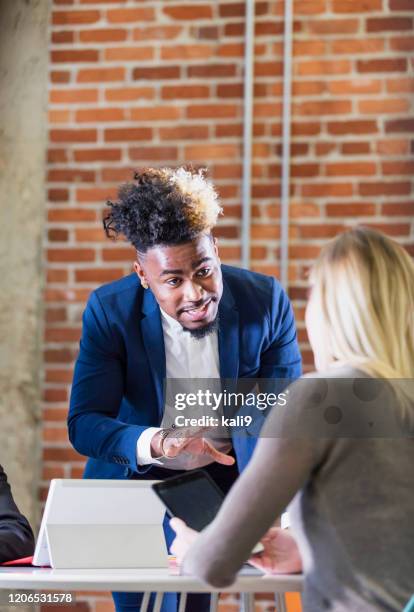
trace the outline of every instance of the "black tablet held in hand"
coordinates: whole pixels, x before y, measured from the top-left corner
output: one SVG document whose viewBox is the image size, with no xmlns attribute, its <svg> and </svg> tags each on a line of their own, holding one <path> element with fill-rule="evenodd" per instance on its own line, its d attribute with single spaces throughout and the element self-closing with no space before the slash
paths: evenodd
<svg viewBox="0 0 414 612">
<path fill-rule="evenodd" d="M 224 494 L 208 473 L 201 469 L 188 472 L 182 475 L 176 476 L 155 484 L 151 486 L 166 507 L 168 512 L 171 517 L 177 517 L 183 520 L 188 526 L 197 531 L 200 531 L 213 521 L 224 499 Z"/>
</svg>

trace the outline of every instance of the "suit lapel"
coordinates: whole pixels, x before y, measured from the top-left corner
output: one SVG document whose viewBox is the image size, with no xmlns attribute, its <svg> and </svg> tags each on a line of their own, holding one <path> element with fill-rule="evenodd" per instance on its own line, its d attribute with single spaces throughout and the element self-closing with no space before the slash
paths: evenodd
<svg viewBox="0 0 414 612">
<path fill-rule="evenodd" d="M 165 352 L 160 310 L 156 301 L 150 289 L 146 289 L 144 293 L 143 304 L 143 312 L 145 316 L 142 321 L 142 330 L 143 340 L 153 378 L 157 396 L 158 408 L 158 412 L 161 419 L 164 411 L 164 386 L 166 374 Z"/>
<path fill-rule="evenodd" d="M 222 379 L 237 379 L 239 367 L 239 315 L 233 297 L 229 288 L 223 278 L 223 294 L 219 306 L 219 327 L 218 336 L 220 369 L 220 375 Z"/>
</svg>

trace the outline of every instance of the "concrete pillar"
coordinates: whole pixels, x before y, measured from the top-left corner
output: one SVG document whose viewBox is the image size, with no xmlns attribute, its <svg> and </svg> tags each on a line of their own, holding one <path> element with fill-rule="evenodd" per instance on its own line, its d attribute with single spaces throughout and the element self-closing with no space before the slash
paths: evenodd
<svg viewBox="0 0 414 612">
<path fill-rule="evenodd" d="M 45 221 L 45 158 L 47 142 L 47 81 L 49 0 L 0 0 L 0 461 L 8 474 L 16 501 L 34 526 L 38 517 L 38 487 L 41 465 L 40 395 L 42 370 L 41 342 L 42 338 L 42 238 Z"/>
</svg>

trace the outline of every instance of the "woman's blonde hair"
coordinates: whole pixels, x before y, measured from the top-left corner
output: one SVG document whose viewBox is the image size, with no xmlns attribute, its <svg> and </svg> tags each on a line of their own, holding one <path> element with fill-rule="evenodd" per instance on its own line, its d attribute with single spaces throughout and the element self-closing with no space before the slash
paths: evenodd
<svg viewBox="0 0 414 612">
<path fill-rule="evenodd" d="M 321 352 L 318 356 L 322 367 L 328 367 L 335 362 L 346 363 L 366 372 L 369 376 L 387 378 L 400 396 L 405 384 L 393 383 L 393 379 L 414 379 L 414 263 L 404 248 L 380 232 L 368 228 L 358 227 L 341 234 L 323 248 L 311 271 L 312 299 L 319 312 L 318 348 Z"/>
</svg>

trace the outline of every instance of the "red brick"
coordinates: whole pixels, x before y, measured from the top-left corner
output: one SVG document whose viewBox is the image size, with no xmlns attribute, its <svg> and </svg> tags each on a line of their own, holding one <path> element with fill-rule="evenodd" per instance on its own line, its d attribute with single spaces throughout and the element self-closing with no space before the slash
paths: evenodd
<svg viewBox="0 0 414 612">
<path fill-rule="evenodd" d="M 181 109 L 176 106 L 161 106 L 143 107 L 139 106 L 131 109 L 131 119 L 138 122 L 143 121 L 174 121 L 180 118 L 181 113 Z"/>
<path fill-rule="evenodd" d="M 221 3 L 219 6 L 219 16 L 228 18 L 229 17 L 245 17 L 245 5 L 242 1 L 238 3 Z M 269 11 L 269 2 L 259 2 L 255 2 L 255 16 L 261 16 L 267 14 Z"/>
<path fill-rule="evenodd" d="M 161 97 L 165 99 L 183 99 L 204 98 L 208 98 L 210 94 L 210 87 L 206 85 L 183 85 L 179 86 L 166 86 L 162 87 L 161 92 Z"/>
<path fill-rule="evenodd" d="M 90 170 L 83 170 L 75 168 L 71 168 L 65 167 L 66 168 L 53 169 L 49 170 L 47 177 L 49 182 L 95 182 L 95 172 Z"/>
<path fill-rule="evenodd" d="M 350 100 L 321 100 L 319 101 L 309 101 L 294 105 L 294 113 L 297 114 L 322 116 L 321 115 L 341 114 L 341 115 L 350 113 L 352 109 L 352 105 Z"/>
<path fill-rule="evenodd" d="M 56 283 L 67 283 L 68 279 L 68 274 L 67 270 L 55 269 L 49 269 L 48 271 L 47 269 L 46 279 L 47 283 L 53 284 Z"/>
<path fill-rule="evenodd" d="M 384 175 L 403 175 L 407 174 L 412 176 L 414 172 L 414 161 L 410 160 L 401 160 L 399 161 L 390 161 L 382 163 L 382 171 Z"/>
<path fill-rule="evenodd" d="M 203 65 L 192 65 L 187 68 L 187 73 L 190 78 L 195 77 L 207 78 L 211 78 L 232 77 L 236 75 L 236 64 L 205 64 Z"/>
<path fill-rule="evenodd" d="M 105 68 L 82 69 L 78 71 L 77 82 L 98 82 L 123 81 L 125 78 L 125 68 L 117 67 L 110 68 L 109 67 Z"/>
<path fill-rule="evenodd" d="M 70 328 L 62 327 L 60 328 L 54 327 L 50 328 L 46 328 L 45 333 L 45 342 L 78 342 L 81 335 L 81 331 L 80 328 Z"/>
<path fill-rule="evenodd" d="M 386 81 L 387 92 L 393 93 L 397 93 L 404 92 L 410 93 L 414 92 L 414 78 L 398 78 L 396 79 L 390 79 Z"/>
<path fill-rule="evenodd" d="M 118 182 L 116 183 L 127 181 L 133 178 L 133 168 L 124 167 L 120 168 L 111 167 L 109 168 L 101 168 L 101 180 L 104 182 L 112 182 L 110 183 Z"/>
<path fill-rule="evenodd" d="M 262 103 L 255 103 L 253 109 L 253 116 L 256 118 L 264 118 L 277 117 L 281 116 L 282 110 L 282 102 L 265 103 L 261 102 Z"/>
<path fill-rule="evenodd" d="M 235 239 L 239 237 L 239 231 L 238 227 L 234 226 L 229 226 L 219 225 L 215 228 L 214 233 L 214 235 L 218 238 L 229 238 L 229 239 L 233 238 Z"/>
<path fill-rule="evenodd" d="M 401 223 L 397 224 L 385 223 L 368 223 L 367 226 L 377 230 L 386 234 L 390 236 L 405 236 L 409 235 L 410 231 L 410 223 Z"/>
<path fill-rule="evenodd" d="M 389 0 L 389 5 L 391 10 L 402 11 L 412 11 L 412 0 Z"/>
<path fill-rule="evenodd" d="M 221 125 L 216 125 L 214 134 L 218 138 L 223 138 L 234 137 L 241 138 L 243 134 L 243 126 L 240 124 L 225 124 Z"/>
<path fill-rule="evenodd" d="M 141 141 L 151 141 L 152 137 L 152 128 L 109 128 L 104 130 L 104 134 L 105 142 Z"/>
<path fill-rule="evenodd" d="M 78 162 L 109 161 L 119 161 L 121 158 L 121 149 L 80 149 L 73 151 L 74 160 Z"/>
<path fill-rule="evenodd" d="M 97 139 L 97 131 L 94 129 L 51 129 L 49 136 L 51 142 L 95 142 Z"/>
<path fill-rule="evenodd" d="M 51 202 L 64 202 L 68 201 L 69 197 L 69 191 L 66 189 L 49 189 L 48 192 L 48 200 Z"/>
<path fill-rule="evenodd" d="M 131 148 L 129 151 L 129 156 L 131 160 L 158 161 L 174 161 L 178 159 L 178 151 L 177 147 L 155 146 L 150 147 Z"/>
<path fill-rule="evenodd" d="M 196 35 L 198 39 L 218 40 L 219 36 L 219 28 L 216 26 L 204 26 L 206 27 L 201 27 L 197 29 Z"/>
<path fill-rule="evenodd" d="M 358 72 L 364 73 L 379 72 L 405 72 L 407 69 L 407 58 L 382 58 L 378 59 L 366 60 L 357 60 L 357 68 Z"/>
<path fill-rule="evenodd" d="M 254 67 L 254 71 L 255 77 L 263 77 L 267 76 L 272 77 L 281 76 L 283 73 L 283 63 L 280 61 L 261 61 L 255 63 Z"/>
<path fill-rule="evenodd" d="M 292 136 L 310 136 L 319 134 L 321 130 L 321 126 L 320 123 L 314 122 L 293 122 L 291 130 L 292 130 Z M 272 135 L 281 135 L 281 124 L 276 125 L 272 126 Z"/>
<path fill-rule="evenodd" d="M 311 239 L 318 238 L 330 238 L 335 236 L 341 232 L 344 231 L 345 227 L 344 225 L 336 224 L 330 224 L 326 223 L 322 225 L 302 225 L 298 228 L 299 232 L 301 238 L 307 238 Z"/>
<path fill-rule="evenodd" d="M 301 192 L 302 196 L 307 197 L 344 197 L 353 195 L 353 188 L 352 184 L 348 182 L 349 183 L 306 183 L 302 185 Z"/>
<path fill-rule="evenodd" d="M 340 122 L 328 122 L 327 126 L 328 130 L 328 133 L 335 135 L 356 134 L 370 134 L 378 132 L 378 127 L 376 121 L 352 120 Z"/>
<path fill-rule="evenodd" d="M 97 102 L 98 98 L 98 90 L 94 89 L 61 89 L 57 90 L 51 90 L 49 94 L 49 99 L 50 103 L 55 104 L 63 104 L 80 103 Z"/>
<path fill-rule="evenodd" d="M 338 59 L 334 60 L 319 60 L 297 61 L 296 74 L 301 76 L 331 74 L 343 74 L 351 72 L 351 63 L 349 60 Z"/>
<path fill-rule="evenodd" d="M 99 51 L 92 49 L 69 49 L 63 50 L 51 51 L 51 61 L 54 63 L 66 63 L 89 62 L 97 62 L 99 59 Z"/>
<path fill-rule="evenodd" d="M 205 104 L 203 105 L 192 105 L 187 107 L 187 117 L 191 119 L 204 118 L 236 118 L 239 114 L 240 110 L 240 106 L 234 104 L 230 105 L 220 104 Z"/>
<path fill-rule="evenodd" d="M 44 448 L 43 450 L 42 457 L 43 461 L 54 461 L 58 462 L 73 461 L 78 461 L 82 460 L 82 456 L 76 452 L 72 447 L 68 447 L 66 448 Z"/>
<path fill-rule="evenodd" d="M 89 210 L 82 208 L 78 208 L 72 207 L 70 208 L 62 208 L 50 210 L 48 212 L 48 221 L 53 222 L 63 222 L 61 223 L 75 222 L 96 221 L 96 212 L 93 210 Z"/>
<path fill-rule="evenodd" d="M 205 4 L 204 5 L 192 3 L 191 5 L 186 5 L 164 6 L 163 9 L 163 13 L 172 19 L 179 20 L 190 20 L 211 19 L 213 16 L 213 10 L 211 5 Z"/>
<path fill-rule="evenodd" d="M 408 37 L 404 37 L 392 38 L 389 43 L 391 49 L 397 51 L 405 51 L 409 52 L 414 51 L 414 39 L 413 35 Z"/>
<path fill-rule="evenodd" d="M 322 20 L 312 19 L 306 24 L 311 33 L 324 35 L 325 34 L 337 34 L 341 35 L 353 33 L 357 33 L 359 27 L 359 23 L 358 19 L 320 19 Z"/>
<path fill-rule="evenodd" d="M 78 188 L 76 191 L 76 202 L 102 202 L 116 197 L 116 189 L 106 188 L 92 187 L 94 188 Z"/>
<path fill-rule="evenodd" d="M 100 17 L 100 12 L 97 10 L 79 10 L 77 11 L 56 11 L 52 13 L 52 21 L 53 25 L 85 24 L 91 24 L 99 21 Z"/>
<path fill-rule="evenodd" d="M 244 43 L 228 43 L 226 44 L 221 44 L 216 51 L 217 56 L 222 57 L 235 57 L 240 58 L 244 57 Z M 261 55 L 267 48 L 263 45 L 255 45 L 255 56 Z"/>
<path fill-rule="evenodd" d="M 382 205 L 381 210 L 381 214 L 391 216 L 407 216 L 414 217 L 414 201 L 409 202 L 389 202 Z"/>
<path fill-rule="evenodd" d="M 64 249 L 47 249 L 47 258 L 49 262 L 70 262 L 91 261 L 95 261 L 95 251 L 92 249 L 68 248 Z"/>
<path fill-rule="evenodd" d="M 345 155 L 357 155 L 366 154 L 370 153 L 371 148 L 369 142 L 346 142 L 341 145 L 341 153 Z"/>
<path fill-rule="evenodd" d="M 385 46 L 385 39 L 375 38 L 369 38 L 360 40 L 350 39 L 344 39 L 332 41 L 331 48 L 333 54 L 343 54 L 341 53 L 349 54 L 372 53 L 383 51 Z"/>
<path fill-rule="evenodd" d="M 312 15 L 326 12 L 326 0 L 312 0 L 312 3 L 308 0 L 295 0 L 293 10 L 295 15 Z M 280 3 L 280 13 L 284 9 Z"/>
<path fill-rule="evenodd" d="M 101 283 L 110 282 L 116 280 L 120 278 L 124 275 L 122 268 L 114 269 L 94 268 L 92 269 L 84 269 L 75 271 L 75 278 L 76 282 L 86 282 Z"/>
<path fill-rule="evenodd" d="M 48 231 L 48 240 L 51 242 L 67 242 L 69 238 L 69 234 L 68 230 L 64 229 L 51 229 L 49 230 Z"/>
<path fill-rule="evenodd" d="M 383 114 L 405 112 L 409 111 L 410 105 L 409 101 L 406 99 L 389 99 L 362 100 L 358 102 L 358 109 L 361 114 L 374 114 L 379 115 Z"/>
<path fill-rule="evenodd" d="M 284 31 L 284 26 L 282 21 L 278 22 L 274 21 L 275 22 L 255 22 L 255 37 L 266 36 L 281 35 Z M 244 24 L 225 24 L 225 36 L 243 36 L 244 32 Z"/>
<path fill-rule="evenodd" d="M 159 66 L 157 67 L 141 67 L 133 69 L 132 76 L 133 80 L 156 80 L 173 79 L 177 79 L 180 77 L 181 71 L 179 66 Z"/>
<path fill-rule="evenodd" d="M 291 164 L 291 175 L 293 178 L 298 177 L 306 177 L 319 176 L 320 168 L 319 164 L 311 163 L 303 163 L 298 164 Z M 279 172 L 276 173 L 279 175 Z"/>
<path fill-rule="evenodd" d="M 205 125 L 178 125 L 174 127 L 162 127 L 159 129 L 160 137 L 162 141 L 167 140 L 189 140 L 196 139 L 204 140 L 208 138 L 209 134 L 209 126 Z"/>
<path fill-rule="evenodd" d="M 57 308 L 47 308 L 45 312 L 45 322 L 50 323 L 66 321 L 67 317 L 66 308 L 62 307 Z M 66 230 L 56 230 L 59 231 L 68 231 Z"/>
<path fill-rule="evenodd" d="M 158 26 L 144 27 L 133 29 L 133 40 L 137 41 L 148 40 L 154 40 L 158 41 L 163 40 L 171 40 L 177 38 L 182 31 L 182 27 L 175 25 L 160 25 Z"/>
<path fill-rule="evenodd" d="M 333 0 L 332 4 L 332 8 L 333 12 L 340 13 L 360 13 L 374 11 L 381 11 L 383 8 L 382 3 L 383 5 L 383 0 L 360 0 L 357 2 L 354 0 Z"/>
<path fill-rule="evenodd" d="M 404 119 L 389 120 L 385 122 L 385 130 L 388 134 L 388 132 L 410 132 L 414 131 L 414 119 L 410 118 Z"/>
<path fill-rule="evenodd" d="M 87 229 L 75 229 L 75 237 L 76 241 L 81 243 L 86 242 L 104 242 L 106 238 L 104 232 L 102 228 L 91 228 Z"/>
<path fill-rule="evenodd" d="M 107 28 L 103 29 L 90 29 L 79 32 L 79 37 L 81 42 L 116 42 L 125 41 L 127 37 L 127 31 L 123 29 L 114 29 Z"/>
<path fill-rule="evenodd" d="M 104 51 L 104 59 L 108 61 L 146 61 L 154 59 L 154 49 L 151 47 L 117 47 L 115 48 L 106 48 Z"/>
<path fill-rule="evenodd" d="M 71 77 L 70 72 L 66 71 L 51 71 L 50 76 L 52 84 L 53 83 L 69 83 Z"/>
<path fill-rule="evenodd" d="M 139 7 L 137 8 L 117 9 L 107 10 L 106 15 L 107 19 L 109 23 L 123 23 L 127 22 L 144 21 L 152 21 L 155 17 L 155 13 L 153 7 Z"/>
<path fill-rule="evenodd" d="M 76 122 L 110 122 L 121 121 L 125 119 L 125 110 L 120 108 L 90 108 L 86 109 L 83 109 L 76 111 L 75 118 Z"/>
<path fill-rule="evenodd" d="M 405 139 L 393 139 L 387 138 L 389 139 L 377 141 L 376 148 L 377 153 L 383 155 L 403 155 L 409 153 L 409 140 Z"/>
<path fill-rule="evenodd" d="M 375 175 L 377 171 L 377 166 L 375 162 L 368 162 L 356 161 L 358 162 L 338 163 L 329 163 L 325 165 L 326 176 L 346 176 Z"/>
<path fill-rule="evenodd" d="M 367 216 L 371 216 L 375 215 L 375 204 L 371 203 L 360 202 L 356 203 L 344 203 L 326 204 L 326 213 L 328 217 L 346 217 Z"/>
<path fill-rule="evenodd" d="M 153 99 L 155 96 L 155 90 L 151 87 L 124 87 L 122 88 L 113 88 L 105 90 L 105 99 L 108 101 L 133 101 L 143 99 Z"/>
<path fill-rule="evenodd" d="M 67 152 L 65 149 L 49 149 L 47 155 L 47 161 L 52 164 L 55 163 L 63 163 L 68 161 Z"/>
<path fill-rule="evenodd" d="M 244 89 L 242 83 L 231 83 L 227 84 L 218 84 L 216 89 L 217 97 L 234 98 L 242 98 Z"/>
<path fill-rule="evenodd" d="M 102 257 L 104 261 L 113 261 L 134 262 L 136 255 L 135 251 L 132 246 L 128 248 L 120 248 L 102 249 Z"/>
<path fill-rule="evenodd" d="M 413 20 L 409 18 L 405 17 L 379 17 L 375 18 L 371 18 L 367 19 L 366 24 L 367 32 L 373 32 L 396 31 L 400 32 L 406 30 L 412 30 L 413 24 Z"/>
<path fill-rule="evenodd" d="M 388 195 L 409 195 L 411 192 L 411 186 L 410 182 L 389 182 L 375 181 L 377 182 L 364 183 L 360 183 L 358 187 L 358 193 L 363 196 Z"/>
<path fill-rule="evenodd" d="M 71 119 L 71 112 L 68 110 L 49 110 L 48 114 L 49 125 L 56 124 L 69 123 Z"/>
<path fill-rule="evenodd" d="M 65 30 L 63 31 L 52 32 L 51 39 L 52 43 L 54 44 L 58 44 L 73 43 L 74 41 L 74 32 L 72 31 Z"/>
</svg>

